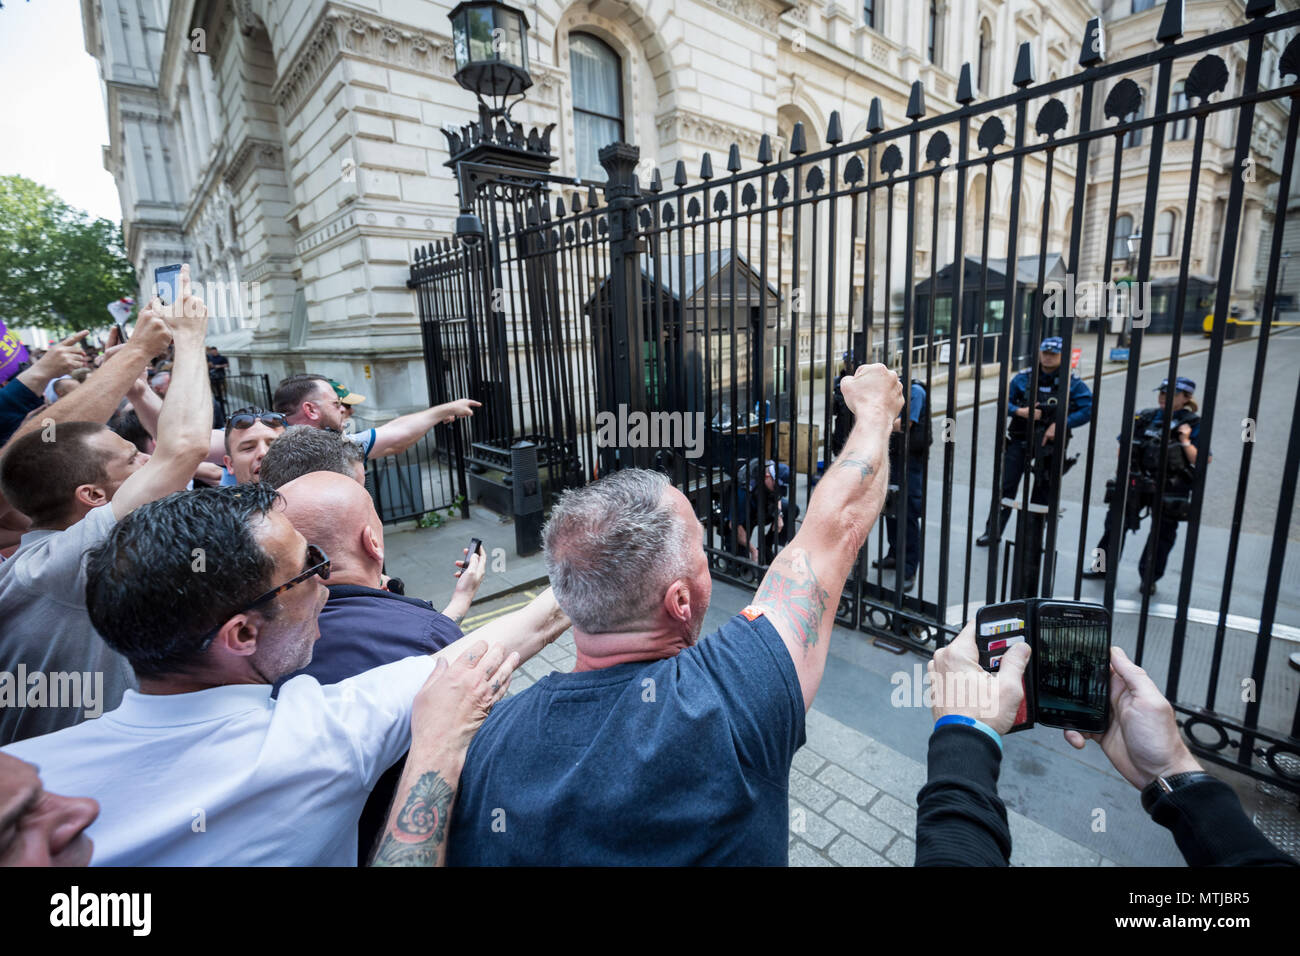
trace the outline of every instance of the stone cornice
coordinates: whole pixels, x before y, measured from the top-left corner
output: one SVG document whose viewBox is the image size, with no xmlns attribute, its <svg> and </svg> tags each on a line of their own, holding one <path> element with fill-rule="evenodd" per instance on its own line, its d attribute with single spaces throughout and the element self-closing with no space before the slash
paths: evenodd
<svg viewBox="0 0 1300 956">
<path fill-rule="evenodd" d="M 455 61 L 450 37 L 428 31 L 412 30 L 407 26 L 375 15 L 338 4 L 329 4 L 324 7 L 315 24 L 272 90 L 272 99 L 291 115 L 311 93 L 338 58 L 346 56 L 427 75 L 450 77 L 454 75 Z"/>
<path fill-rule="evenodd" d="M 704 0 L 707 4 L 718 8 L 730 15 L 744 22 L 775 34 L 781 13 L 773 9 L 771 5 L 763 0 Z"/>
<path fill-rule="evenodd" d="M 283 169 L 283 150 L 280 144 L 250 136 L 245 138 L 236 149 L 223 177 L 228 186 L 236 192 L 240 189 L 252 169 L 256 167 Z"/>
<path fill-rule="evenodd" d="M 762 133 L 719 121 L 706 115 L 683 109 L 678 109 L 657 115 L 655 122 L 661 144 L 674 140 L 689 141 L 725 150 L 733 143 L 739 145 L 743 153 L 756 153 Z"/>
</svg>

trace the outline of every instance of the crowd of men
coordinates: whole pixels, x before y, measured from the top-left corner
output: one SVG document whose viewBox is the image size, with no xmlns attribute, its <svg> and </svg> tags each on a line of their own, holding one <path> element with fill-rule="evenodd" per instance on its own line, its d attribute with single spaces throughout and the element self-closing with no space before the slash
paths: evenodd
<svg viewBox="0 0 1300 956">
<path fill-rule="evenodd" d="M 129 341 L 114 344 L 84 381 L 15 427 L 0 456 L 5 527 L 20 536 L 0 570 L 0 673 L 40 676 L 45 696 L 36 701 L 29 681 L 0 684 L 0 863 L 74 865 L 786 864 L 790 767 L 826 666 L 836 608 L 846 579 L 885 502 L 891 441 L 903 403 L 901 382 L 883 366 L 862 366 L 839 384 L 854 421 L 799 524 L 777 512 L 787 537 L 748 606 L 708 637 L 701 634 L 712 591 L 701 526 L 687 498 L 657 472 L 626 468 L 560 497 L 543 532 L 550 589 L 524 607 L 465 635 L 459 626 L 484 575 L 484 556 L 461 551 L 455 597 L 441 610 L 396 588 L 385 572 L 384 528 L 364 487 L 364 462 L 408 447 L 434 425 L 472 414 L 478 403 L 460 399 L 357 433 L 344 427 L 360 396 L 320 375 L 293 376 L 279 385 L 271 409 L 240 408 L 212 429 L 212 364 L 205 353 L 206 309 L 191 293 L 185 268 L 176 307 L 146 306 Z M 944 698 L 935 707 L 927 786 L 918 794 L 917 864 L 1007 864 L 1011 849 L 1005 809 L 996 792 L 1002 742 L 1019 706 L 1027 647 L 1008 652 L 998 675 L 982 672 L 969 627 L 929 665 L 938 673 L 971 672 L 999 703 L 995 718 Z M 1204 773 L 1181 740 L 1170 706 L 1144 672 L 1114 649 L 1111 729 L 1096 742 L 1193 863 L 1295 864 L 1254 830 L 1229 786 Z M 512 671 L 572 627 L 578 663 L 507 698 Z M 78 366 L 66 340 L 0 393 L 0 410 Z M 165 386 L 151 389 L 150 364 L 168 353 Z M 106 424 L 132 415 L 134 440 Z M 61 700 L 77 677 L 78 701 Z"/>
</svg>

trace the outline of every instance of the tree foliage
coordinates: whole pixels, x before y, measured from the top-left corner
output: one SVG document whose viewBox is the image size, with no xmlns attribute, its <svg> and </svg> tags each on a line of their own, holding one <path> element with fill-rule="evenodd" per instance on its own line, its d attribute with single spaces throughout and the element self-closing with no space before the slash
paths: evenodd
<svg viewBox="0 0 1300 956">
<path fill-rule="evenodd" d="M 57 332 L 105 327 L 110 321 L 105 305 L 123 296 L 136 294 L 137 279 L 127 258 L 120 227 L 105 219 L 91 219 L 85 212 L 68 206 L 54 191 L 21 176 L 0 176 L 0 317 L 12 327 L 30 325 L 48 328 Z"/>
</svg>

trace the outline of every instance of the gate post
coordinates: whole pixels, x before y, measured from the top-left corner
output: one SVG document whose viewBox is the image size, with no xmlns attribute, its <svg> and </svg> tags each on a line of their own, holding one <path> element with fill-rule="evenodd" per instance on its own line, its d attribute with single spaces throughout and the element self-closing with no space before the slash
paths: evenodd
<svg viewBox="0 0 1300 956">
<path fill-rule="evenodd" d="M 611 411 L 620 418 L 618 405 L 633 411 L 648 412 L 645 393 L 641 301 L 640 256 L 645 246 L 636 237 L 635 207 L 640 191 L 635 170 L 639 157 L 639 147 L 616 141 L 601 149 L 597 156 L 607 173 L 608 181 L 604 190 L 609 209 L 612 366 L 610 370 L 615 406 Z M 619 463 L 621 467 L 650 467 L 649 448 L 630 449 L 619 447 Z"/>
</svg>

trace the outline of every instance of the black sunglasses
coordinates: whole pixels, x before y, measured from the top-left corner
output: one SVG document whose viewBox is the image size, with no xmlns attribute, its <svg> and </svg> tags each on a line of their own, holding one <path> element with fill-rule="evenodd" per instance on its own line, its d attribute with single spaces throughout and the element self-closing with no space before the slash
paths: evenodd
<svg viewBox="0 0 1300 956">
<path fill-rule="evenodd" d="M 255 406 L 250 406 L 232 413 L 226 420 L 226 429 L 242 430 L 250 427 L 259 421 L 272 428 L 281 428 L 286 427 L 286 418 L 284 414 L 264 410 Z"/>
<path fill-rule="evenodd" d="M 251 603 L 228 615 L 222 623 L 207 633 L 200 650 L 206 649 L 215 637 L 221 626 L 233 616 L 253 610 L 274 599 L 286 591 L 316 575 L 320 576 L 323 580 L 329 580 L 331 563 L 326 553 L 316 545 L 308 544 L 307 549 L 308 568 L 288 581 L 263 594 Z"/>
</svg>

